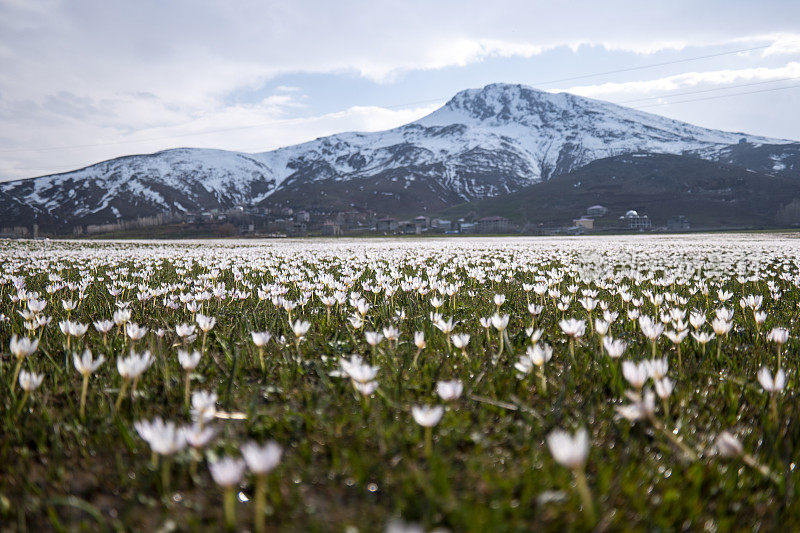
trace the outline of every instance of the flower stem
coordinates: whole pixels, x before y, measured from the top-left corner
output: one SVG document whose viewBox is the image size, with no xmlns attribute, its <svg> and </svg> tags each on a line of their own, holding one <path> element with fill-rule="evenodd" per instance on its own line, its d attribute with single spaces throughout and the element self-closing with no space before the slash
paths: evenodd
<svg viewBox="0 0 800 533">
<path fill-rule="evenodd" d="M 228 530 L 235 530 L 235 493 L 233 487 L 226 487 L 224 491 L 224 513 L 226 526 Z"/>
<path fill-rule="evenodd" d="M 256 476 L 255 496 L 255 503 L 254 530 L 257 533 L 262 533 L 266 530 L 265 520 L 265 516 L 267 496 L 267 479 L 265 475 L 261 474 Z"/>
<path fill-rule="evenodd" d="M 124 396 L 126 392 L 129 380 L 124 378 L 119 391 L 117 399 L 115 403 L 115 410 L 119 410 Z"/>
<path fill-rule="evenodd" d="M 432 427 L 427 426 L 424 428 L 425 436 L 425 452 L 426 458 L 430 459 L 432 456 Z"/>
<path fill-rule="evenodd" d="M 80 416 L 81 420 L 85 419 L 85 410 L 89 379 L 89 374 L 83 375 L 81 398 L 80 409 Z"/>
<path fill-rule="evenodd" d="M 578 492 L 582 502 L 582 506 L 587 519 L 593 524 L 596 522 L 594 506 L 591 494 L 583 467 L 575 469 L 573 472 Z"/>
</svg>

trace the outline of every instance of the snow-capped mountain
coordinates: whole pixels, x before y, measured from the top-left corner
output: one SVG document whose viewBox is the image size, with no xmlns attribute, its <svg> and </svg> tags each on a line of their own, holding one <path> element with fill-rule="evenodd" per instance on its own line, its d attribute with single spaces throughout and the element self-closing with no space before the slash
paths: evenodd
<svg viewBox="0 0 800 533">
<path fill-rule="evenodd" d="M 0 184 L 0 225 L 36 220 L 45 225 L 98 223 L 168 212 L 176 213 L 242 205 L 278 204 L 310 208 L 335 209 L 353 206 L 381 212 L 411 212 L 437 209 L 453 204 L 500 195 L 572 170 L 602 158 L 634 152 L 689 154 L 711 160 L 730 158 L 733 151 L 769 144 L 778 146 L 778 155 L 760 158 L 774 163 L 786 141 L 707 129 L 605 102 L 564 93 L 554 94 L 519 85 L 495 84 L 460 92 L 441 108 L 419 120 L 391 130 L 372 133 L 343 133 L 264 153 L 249 154 L 205 149 L 180 149 L 114 159 L 76 171 Z"/>
</svg>

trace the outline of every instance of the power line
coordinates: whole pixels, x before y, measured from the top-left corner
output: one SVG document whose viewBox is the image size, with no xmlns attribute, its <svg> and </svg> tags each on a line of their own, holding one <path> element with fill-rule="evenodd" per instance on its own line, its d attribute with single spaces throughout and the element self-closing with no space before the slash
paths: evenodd
<svg viewBox="0 0 800 533">
<path fill-rule="evenodd" d="M 672 97 L 698 94 L 744 87 L 767 84 L 768 83 L 775 83 L 800 79 L 800 77 L 789 77 L 779 79 L 733 85 L 722 87 L 679 93 L 668 94 L 657 96 L 640 98 L 636 99 L 614 102 L 612 102 L 618 105 L 642 101 L 653 100 L 664 98 L 672 98 Z"/>
<path fill-rule="evenodd" d="M 707 97 L 683 100 L 674 102 L 668 102 L 651 104 L 640 106 L 634 106 L 635 109 L 639 109 L 651 107 L 684 103 L 694 102 L 708 100 L 725 98 L 744 95 L 782 90 L 796 88 L 800 87 L 800 84 L 788 86 L 750 91 L 724 95 L 718 95 Z"/>
<path fill-rule="evenodd" d="M 1 154 L 14 153 L 39 152 L 63 150 L 143 143 L 168 140 L 250 129 L 255 129 L 283 123 L 291 123 L 297 119 L 283 119 L 259 124 L 211 130 L 144 139 L 107 142 L 49 147 L 17 149 L 0 150 Z M 769 48 L 772 44 L 758 46 L 676 60 L 588 74 L 532 83 L 533 86 L 550 84 L 634 71 L 690 62 Z M 448 98 L 441 98 L 384 106 L 385 109 L 394 109 L 416 105 L 440 102 Z"/>
</svg>

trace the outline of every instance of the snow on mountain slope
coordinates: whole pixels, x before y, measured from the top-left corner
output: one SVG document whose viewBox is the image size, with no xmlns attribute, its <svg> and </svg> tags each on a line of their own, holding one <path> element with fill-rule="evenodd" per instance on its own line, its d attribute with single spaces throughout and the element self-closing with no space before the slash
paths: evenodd
<svg viewBox="0 0 800 533">
<path fill-rule="evenodd" d="M 73 172 L 0 184 L 0 221 L 7 225 L 9 217 L 31 217 L 56 223 L 96 223 L 158 213 L 194 211 L 279 201 L 286 206 L 318 196 L 321 189 L 344 198 L 356 187 L 400 202 L 431 198 L 435 207 L 502 194 L 572 170 L 600 158 L 640 151 L 680 154 L 693 153 L 711 159 L 740 141 L 750 146 L 791 142 L 707 129 L 608 103 L 563 93 L 554 94 L 519 85 L 495 84 L 460 92 L 440 109 L 413 123 L 387 131 L 371 133 L 343 133 L 264 153 L 248 154 L 215 150 L 181 149 L 114 159 Z"/>
</svg>

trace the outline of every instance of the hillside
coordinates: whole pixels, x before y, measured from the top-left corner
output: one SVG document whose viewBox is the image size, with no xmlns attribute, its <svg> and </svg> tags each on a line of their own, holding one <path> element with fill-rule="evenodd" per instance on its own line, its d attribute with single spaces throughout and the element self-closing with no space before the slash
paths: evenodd
<svg viewBox="0 0 800 533">
<path fill-rule="evenodd" d="M 768 227 L 777 225 L 776 216 L 781 208 L 800 197 L 800 180 L 771 175 L 731 165 L 702 160 L 694 157 L 665 154 L 638 153 L 601 159 L 547 181 L 524 188 L 514 193 L 459 206 L 443 211 L 446 217 L 503 215 L 518 223 L 551 226 L 568 226 L 592 205 L 604 205 L 610 213 L 597 221 L 600 227 L 608 227 L 619 223 L 617 218 L 632 209 L 649 216 L 655 226 L 662 226 L 675 215 L 685 215 L 693 227 Z"/>
</svg>

